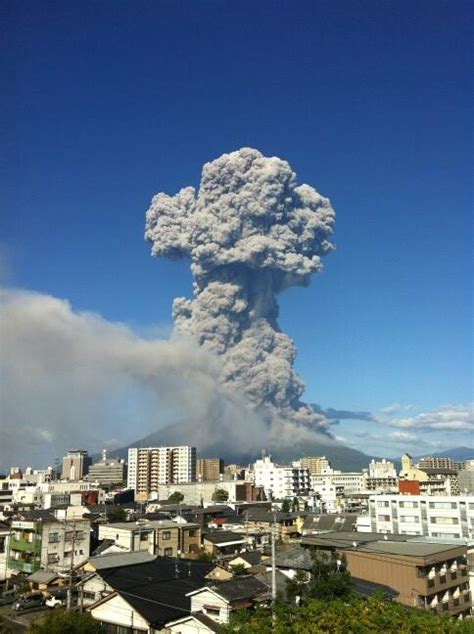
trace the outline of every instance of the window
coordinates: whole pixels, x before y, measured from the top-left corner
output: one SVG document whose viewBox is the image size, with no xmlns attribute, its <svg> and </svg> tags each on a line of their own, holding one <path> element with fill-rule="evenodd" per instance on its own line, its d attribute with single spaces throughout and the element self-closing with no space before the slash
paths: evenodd
<svg viewBox="0 0 474 634">
<path fill-rule="evenodd" d="M 72 541 L 73 537 L 73 535 L 74 531 L 66 531 L 65 534 L 65 541 Z"/>
<path fill-rule="evenodd" d="M 173 549 L 170 547 L 168 547 L 164 549 L 164 556 L 172 556 L 173 554 Z"/>
<path fill-rule="evenodd" d="M 195 537 L 196 532 L 195 529 L 190 529 L 188 534 L 190 538 L 191 537 Z"/>
<path fill-rule="evenodd" d="M 389 507 L 389 502 L 387 501 L 378 501 L 377 504 L 378 507 L 381 508 L 385 508 Z"/>
<path fill-rule="evenodd" d="M 49 564 L 53 564 L 58 562 L 60 558 L 58 554 L 56 553 L 48 553 L 47 559 L 48 563 Z"/>
<path fill-rule="evenodd" d="M 171 532 L 169 531 L 163 531 L 161 535 L 162 536 L 162 540 L 167 540 L 171 539 Z"/>
<path fill-rule="evenodd" d="M 49 540 L 48 538 L 49 543 L 57 543 L 60 541 L 59 538 L 59 533 L 49 533 Z"/>
<path fill-rule="evenodd" d="M 390 515 L 378 515 L 378 521 L 390 522 Z"/>
</svg>

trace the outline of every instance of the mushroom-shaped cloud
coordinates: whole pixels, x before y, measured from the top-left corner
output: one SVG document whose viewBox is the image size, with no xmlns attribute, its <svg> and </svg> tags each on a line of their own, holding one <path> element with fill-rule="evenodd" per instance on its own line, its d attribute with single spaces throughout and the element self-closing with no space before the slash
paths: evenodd
<svg viewBox="0 0 474 634">
<path fill-rule="evenodd" d="M 276 294 L 293 285 L 307 285 L 310 275 L 322 269 L 321 258 L 333 249 L 331 237 L 335 215 L 329 201 L 308 185 L 297 185 L 296 176 L 287 162 L 275 157 L 265 157 L 255 149 L 243 148 L 204 165 L 198 194 L 192 187 L 186 187 L 173 196 L 162 193 L 155 195 L 146 216 L 146 237 L 152 244 L 152 255 L 172 258 L 189 257 L 194 278 L 194 299 L 176 298 L 173 307 L 176 328 L 197 338 L 200 344 L 223 356 L 222 381 L 231 388 L 245 394 L 256 407 L 271 411 L 293 422 L 323 428 L 324 419 L 299 401 L 305 386 L 292 370 L 296 352 L 292 341 L 279 330 Z"/>
</svg>

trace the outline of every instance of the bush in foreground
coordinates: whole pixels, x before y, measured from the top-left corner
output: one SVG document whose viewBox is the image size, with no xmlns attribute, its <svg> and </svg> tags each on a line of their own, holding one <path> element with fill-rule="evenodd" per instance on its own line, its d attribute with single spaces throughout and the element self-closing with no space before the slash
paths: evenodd
<svg viewBox="0 0 474 634">
<path fill-rule="evenodd" d="M 46 619 L 39 623 L 33 624 L 28 631 L 31 634 L 103 634 L 103 630 L 100 624 L 88 614 L 81 614 L 73 612 L 53 611 Z"/>
<path fill-rule="evenodd" d="M 241 634 L 259 634 L 267 632 L 274 632 L 278 634 L 440 634 L 472 634 L 474 630 L 473 621 L 457 621 L 388 601 L 378 596 L 373 596 L 367 600 L 356 597 L 326 601 L 319 599 L 310 599 L 300 606 L 277 604 L 275 608 L 275 621 L 272 628 L 272 618 L 269 610 L 262 608 L 254 610 L 243 610 L 234 614 L 229 624 L 219 630 L 224 633 L 237 632 Z"/>
</svg>

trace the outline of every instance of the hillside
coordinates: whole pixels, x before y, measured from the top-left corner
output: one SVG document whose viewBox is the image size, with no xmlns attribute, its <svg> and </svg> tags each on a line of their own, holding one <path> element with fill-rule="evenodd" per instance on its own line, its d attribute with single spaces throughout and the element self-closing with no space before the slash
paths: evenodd
<svg viewBox="0 0 474 634">
<path fill-rule="evenodd" d="M 359 471 L 363 468 L 366 468 L 373 457 L 344 445 L 335 442 L 330 444 L 299 445 L 291 445 L 283 451 L 270 452 L 275 461 L 285 463 L 304 456 L 326 456 L 330 461 L 334 469 L 349 471 Z M 235 463 L 244 465 L 254 461 L 261 456 L 262 447 L 256 445 L 254 453 L 244 453 L 237 447 L 229 447 L 224 440 L 216 439 L 216 442 L 203 453 L 198 452 L 199 457 L 222 457 L 227 464 Z M 178 445 L 183 444 L 183 440 L 180 436 L 177 426 L 171 426 L 153 433 L 127 446 L 109 453 L 110 456 L 125 458 L 127 457 L 128 448 L 135 447 Z"/>
</svg>

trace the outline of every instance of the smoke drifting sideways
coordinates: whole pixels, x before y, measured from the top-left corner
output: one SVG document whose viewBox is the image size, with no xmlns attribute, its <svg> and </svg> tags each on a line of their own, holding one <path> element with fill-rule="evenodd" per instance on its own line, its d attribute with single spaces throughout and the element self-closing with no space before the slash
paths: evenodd
<svg viewBox="0 0 474 634">
<path fill-rule="evenodd" d="M 293 369 L 296 353 L 294 343 L 279 328 L 277 295 L 292 286 L 308 286 L 312 274 L 322 271 L 322 257 L 334 250 L 331 241 L 335 214 L 328 200 L 307 184 L 297 185 L 296 176 L 287 162 L 275 157 L 265 157 L 256 149 L 244 148 L 204 164 L 198 193 L 193 187 L 185 187 L 172 197 L 162 192 L 155 195 L 146 214 L 145 238 L 152 243 L 152 255 L 174 259 L 189 258 L 194 280 L 194 299 L 176 298 L 173 304 L 175 331 L 192 336 L 204 350 L 214 353 L 222 360 L 220 382 L 235 395 L 243 395 L 265 422 L 269 431 L 284 424 L 288 443 L 297 429 L 330 435 L 325 417 L 300 401 L 305 386 Z"/>
<path fill-rule="evenodd" d="M 43 467 L 74 446 L 95 452 L 105 447 L 112 452 L 153 433 L 143 444 L 191 444 L 199 448 L 200 455 L 229 455 L 229 448 L 235 448 L 234 457 L 254 456 L 259 447 L 284 448 L 290 430 L 283 422 L 274 424 L 270 436 L 262 419 L 250 409 L 244 399 L 221 386 L 222 359 L 205 350 L 183 333 L 175 333 L 168 339 L 144 338 L 124 324 L 108 321 L 97 314 L 74 310 L 67 301 L 49 295 L 16 289 L 0 289 L 0 319 L 1 343 L 0 366 L 0 473 L 13 465 Z M 315 435 L 302 427 L 294 440 L 304 445 Z"/>
</svg>

